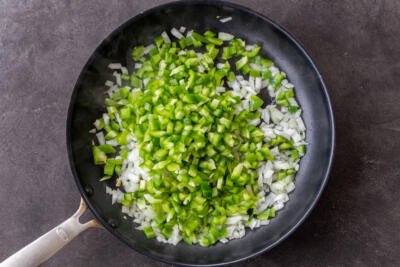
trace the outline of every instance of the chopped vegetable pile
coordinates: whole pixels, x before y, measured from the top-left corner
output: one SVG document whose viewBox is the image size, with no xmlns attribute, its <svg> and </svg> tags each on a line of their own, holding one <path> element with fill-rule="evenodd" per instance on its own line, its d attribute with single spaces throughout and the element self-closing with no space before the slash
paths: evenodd
<svg viewBox="0 0 400 267">
<path fill-rule="evenodd" d="M 255 228 L 275 215 L 274 207 L 259 208 L 269 190 L 259 178 L 265 179 L 264 165 L 281 159 L 280 153 L 291 158 L 291 163 L 275 172 L 273 180 L 278 182 L 290 177 L 285 186 L 291 182 L 298 168 L 297 162 L 305 153 L 304 136 L 298 141 L 286 135 L 267 136 L 261 126 L 266 125 L 265 115 L 273 121 L 284 121 L 285 114 L 291 118 L 296 113 L 300 116 L 299 107 L 294 99 L 294 88 L 285 88 L 282 84 L 286 75 L 281 72 L 271 72 L 272 62 L 260 55 L 261 47 L 257 45 L 246 45 L 244 41 L 230 34 L 207 31 L 201 34 L 190 30 L 185 37 L 183 28 L 170 31 L 177 41 L 172 41 L 165 31 L 151 45 L 135 47 L 131 53 L 136 68 L 131 72 L 117 63 L 110 64 L 110 68 L 121 70 L 122 74 L 115 72 L 117 84 L 110 83 L 109 97 L 105 99 L 106 113 L 94 123 L 98 142 L 93 148 L 94 164 L 104 165 L 104 177 L 100 180 L 116 179 L 116 186 L 124 189 L 115 195 L 115 190 L 108 189 L 123 206 L 123 210 L 133 217 L 148 238 L 156 237 L 161 241 L 177 244 L 181 238 L 188 244 L 198 243 L 203 246 L 209 246 L 219 241 L 225 242 L 236 235 L 230 227 L 235 220 Z M 276 102 L 285 112 L 280 111 L 273 106 L 263 110 L 264 101 L 256 95 L 264 84 L 276 93 Z M 246 75 L 253 84 L 246 92 L 237 80 Z"/>
</svg>

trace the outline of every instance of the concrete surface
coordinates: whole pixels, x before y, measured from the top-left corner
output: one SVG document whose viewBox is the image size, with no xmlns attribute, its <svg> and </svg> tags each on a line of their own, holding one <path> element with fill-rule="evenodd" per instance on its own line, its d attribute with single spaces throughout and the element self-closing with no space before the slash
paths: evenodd
<svg viewBox="0 0 400 267">
<path fill-rule="evenodd" d="M 399 199 L 400 151 L 400 0 L 379 1 L 370 0 L 350 1 L 250 0 L 252 1 L 237 1 L 269 16 L 293 33 L 314 58 L 326 81 L 333 101 L 337 128 L 337 152 L 330 181 L 318 205 L 304 224 L 287 240 L 270 252 L 237 266 L 400 266 L 400 203 Z M 73 181 L 67 159 L 65 140 L 65 127 L 66 113 L 73 86 L 82 67 L 99 42 L 116 27 L 139 12 L 167 1 L 46 0 L 40 1 L 0 0 L 0 210 L 0 261 L 74 213 L 79 203 L 79 194 Z M 165 266 L 133 251 L 104 230 L 89 230 L 80 236 L 48 262 L 45 266 Z"/>
</svg>

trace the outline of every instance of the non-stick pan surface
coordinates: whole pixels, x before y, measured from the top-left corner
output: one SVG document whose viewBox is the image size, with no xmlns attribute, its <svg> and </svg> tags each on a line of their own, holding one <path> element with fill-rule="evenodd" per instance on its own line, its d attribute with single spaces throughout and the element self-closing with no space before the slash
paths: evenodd
<svg viewBox="0 0 400 267">
<path fill-rule="evenodd" d="M 284 239 L 298 227 L 316 203 L 325 185 L 332 161 L 334 145 L 334 124 L 330 101 L 323 81 L 316 67 L 308 55 L 295 39 L 278 25 L 262 15 L 241 6 L 219 1 L 190 1 L 171 3 L 157 7 L 140 14 L 126 22 L 108 36 L 95 51 L 82 70 L 73 92 L 69 109 L 67 127 L 67 140 L 69 157 L 73 174 L 80 192 L 97 219 L 113 234 L 133 249 L 161 261 L 178 264 L 195 265 L 214 265 L 231 263 L 249 258 L 272 248 Z M 295 86 L 298 100 L 304 112 L 303 117 L 307 128 L 306 137 L 308 144 L 306 156 L 301 160 L 300 169 L 296 177 L 296 190 L 290 194 L 290 200 L 285 207 L 270 224 L 253 231 L 249 230 L 244 238 L 206 248 L 186 245 L 182 242 L 176 246 L 160 243 L 153 239 L 147 239 L 141 231 L 135 230 L 131 219 L 125 219 L 118 204 L 112 205 L 110 196 L 105 193 L 105 183 L 98 180 L 102 175 L 102 168 L 92 164 L 91 143 L 92 136 L 87 132 L 94 127 L 92 123 L 105 111 L 104 105 L 105 91 L 104 82 L 113 77 L 107 65 L 112 62 L 119 62 L 131 68 L 130 52 L 132 47 L 141 44 L 150 44 L 162 31 L 181 26 L 201 32 L 211 29 L 216 32 L 221 31 L 231 33 L 244 39 L 249 43 L 262 44 L 263 53 L 274 61 L 278 67 L 287 73 L 289 79 Z M 225 23 L 219 21 L 216 17 L 232 17 L 232 21 Z M 113 187 L 113 180 L 108 185 Z"/>
</svg>

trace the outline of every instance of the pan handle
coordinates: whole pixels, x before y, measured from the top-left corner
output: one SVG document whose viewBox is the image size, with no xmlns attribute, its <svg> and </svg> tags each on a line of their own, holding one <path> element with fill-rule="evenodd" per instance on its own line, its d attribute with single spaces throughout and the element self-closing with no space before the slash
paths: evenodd
<svg viewBox="0 0 400 267">
<path fill-rule="evenodd" d="M 80 216 L 86 211 L 86 203 L 81 199 L 79 209 L 68 219 L 48 232 L 9 257 L 0 264 L 0 267 L 16 267 L 27 266 L 31 267 L 40 265 L 47 260 L 79 234 L 86 229 L 94 227 L 102 228 L 95 219 L 93 219 L 83 224 L 82 225 L 79 221 Z"/>
</svg>

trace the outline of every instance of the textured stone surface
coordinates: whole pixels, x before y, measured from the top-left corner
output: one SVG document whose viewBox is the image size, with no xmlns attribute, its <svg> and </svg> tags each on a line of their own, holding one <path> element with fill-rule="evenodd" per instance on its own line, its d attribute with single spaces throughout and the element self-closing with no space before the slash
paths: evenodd
<svg viewBox="0 0 400 267">
<path fill-rule="evenodd" d="M 305 223 L 287 240 L 270 252 L 236 266 L 327 266 L 352 265 L 389 266 L 400 265 L 400 206 L 399 201 L 400 151 L 400 88 L 400 2 L 396 0 L 380 1 L 367 0 L 351 1 L 250 0 L 236 1 L 265 14 L 288 29 L 305 47 L 314 58 L 327 84 L 333 101 L 337 128 L 337 146 L 335 162 L 329 183 L 317 206 Z M 99 42 L 118 25 L 141 11 L 167 1 L 67 0 L 20 1 L 0 0 L 0 180 L 0 261 L 62 221 L 74 212 L 79 202 L 79 194 L 73 181 L 67 160 L 65 137 L 66 112 L 74 83 L 82 67 Z M 133 251 L 104 230 L 89 230 L 78 237 L 44 266 L 165 266 Z"/>
</svg>

